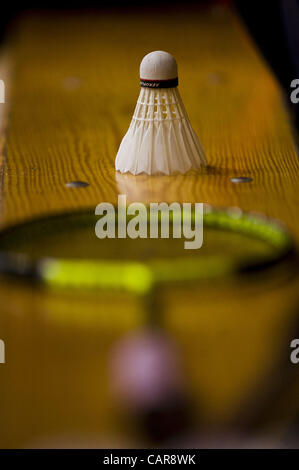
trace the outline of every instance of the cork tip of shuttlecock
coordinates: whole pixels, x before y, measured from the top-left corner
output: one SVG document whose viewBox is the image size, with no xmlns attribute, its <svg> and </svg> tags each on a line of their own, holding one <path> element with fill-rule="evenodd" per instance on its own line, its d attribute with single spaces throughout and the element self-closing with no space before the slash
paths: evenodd
<svg viewBox="0 0 299 470">
<path fill-rule="evenodd" d="M 176 79 L 178 75 L 177 66 L 176 61 L 172 55 L 166 52 L 162 51 L 155 51 L 146 55 L 142 60 L 140 66 L 140 78 L 143 80 L 169 80 Z"/>
</svg>

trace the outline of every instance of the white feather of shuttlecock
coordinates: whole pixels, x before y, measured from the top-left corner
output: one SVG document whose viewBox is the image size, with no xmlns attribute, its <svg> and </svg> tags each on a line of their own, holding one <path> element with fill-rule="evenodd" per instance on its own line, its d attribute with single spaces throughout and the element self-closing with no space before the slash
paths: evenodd
<svg viewBox="0 0 299 470">
<path fill-rule="evenodd" d="M 155 89 L 142 87 L 130 126 L 120 145 L 116 158 L 115 167 L 122 173 L 128 172 L 134 174 L 145 173 L 149 175 L 159 173 L 168 174 L 177 173 L 185 173 L 191 169 L 197 170 L 206 165 L 205 152 L 197 136 L 192 128 L 177 87 Z"/>
</svg>

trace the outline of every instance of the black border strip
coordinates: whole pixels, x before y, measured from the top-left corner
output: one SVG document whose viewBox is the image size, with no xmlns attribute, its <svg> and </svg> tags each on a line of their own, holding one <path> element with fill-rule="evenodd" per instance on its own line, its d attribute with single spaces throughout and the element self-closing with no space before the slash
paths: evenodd
<svg viewBox="0 0 299 470">
<path fill-rule="evenodd" d="M 140 78 L 140 85 L 141 87 L 152 88 L 170 88 L 177 87 L 178 85 L 178 77 L 175 78 L 166 80 L 151 80 Z"/>
</svg>

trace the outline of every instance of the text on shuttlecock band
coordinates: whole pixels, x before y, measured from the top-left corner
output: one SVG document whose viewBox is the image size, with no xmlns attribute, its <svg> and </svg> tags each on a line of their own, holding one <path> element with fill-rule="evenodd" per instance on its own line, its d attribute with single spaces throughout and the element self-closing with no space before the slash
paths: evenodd
<svg viewBox="0 0 299 470">
<path fill-rule="evenodd" d="M 140 79 L 140 85 L 141 87 L 150 88 L 170 88 L 177 87 L 178 85 L 178 79 L 177 77 L 172 79 L 166 80 L 152 80 Z"/>
</svg>

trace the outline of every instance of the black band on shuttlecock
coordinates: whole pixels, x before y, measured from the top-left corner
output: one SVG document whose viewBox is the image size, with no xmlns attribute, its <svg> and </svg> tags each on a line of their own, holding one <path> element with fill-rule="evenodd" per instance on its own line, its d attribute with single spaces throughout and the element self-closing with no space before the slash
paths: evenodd
<svg viewBox="0 0 299 470">
<path fill-rule="evenodd" d="M 158 88 L 168 88 L 177 87 L 178 85 L 178 77 L 175 78 L 166 80 L 149 80 L 140 78 L 140 86 L 142 87 L 153 88 L 157 89 Z"/>
</svg>

